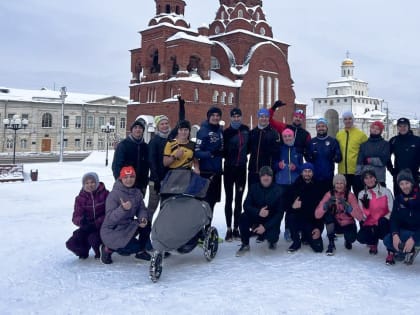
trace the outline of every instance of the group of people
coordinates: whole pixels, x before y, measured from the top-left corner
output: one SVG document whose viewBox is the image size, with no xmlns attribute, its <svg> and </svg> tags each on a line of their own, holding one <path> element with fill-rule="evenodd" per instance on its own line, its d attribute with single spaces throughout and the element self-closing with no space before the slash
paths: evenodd
<svg viewBox="0 0 420 315">
<path fill-rule="evenodd" d="M 346 111 L 342 116 L 344 128 L 338 132 L 335 138 L 328 135 L 328 120 L 320 117 L 316 123 L 316 136 L 312 137 L 303 127 L 305 116 L 302 110 L 294 111 L 291 125 L 273 119 L 275 111 L 286 103 L 277 100 L 270 109 L 262 108 L 257 111 L 257 126 L 251 130 L 243 123 L 240 107 L 230 110 L 230 125 L 225 129 L 221 126 L 222 110 L 214 106 L 209 108 L 206 119 L 201 125 L 194 142 L 190 140 L 191 124 L 185 117 L 185 101 L 179 96 L 179 120 L 171 130 L 168 116 L 160 115 L 155 117 L 156 131 L 151 141 L 146 143 L 143 137 L 145 126 L 142 120 L 135 120 L 126 139 L 119 143 L 115 152 L 112 168 L 116 182 L 111 192 L 107 191 L 95 173 L 87 173 L 82 180 L 82 189 L 76 199 L 72 222 L 79 227 L 65 245 L 82 259 L 87 258 L 91 247 L 104 264 L 112 263 L 111 255 L 114 251 L 122 255 L 135 254 L 137 259 L 150 260 L 151 245 L 149 239 L 152 217 L 159 204 L 161 183 L 169 169 L 181 168 L 191 170 L 210 181 L 205 200 L 212 210 L 221 197 L 222 181 L 225 195 L 226 241 L 241 240 L 241 246 L 235 255 L 242 256 L 250 250 L 250 237 L 257 236 L 257 242 L 267 241 L 269 249 L 276 249 L 280 234 L 280 226 L 284 216 L 285 224 L 284 238 L 290 243 L 288 252 L 293 253 L 306 243 L 316 252 L 324 252 L 322 234 L 325 226 L 328 241 L 326 255 L 335 255 L 337 235 L 343 234 L 345 246 L 349 251 L 356 240 L 368 246 L 370 254 L 378 254 L 378 240 L 383 240 L 388 252 L 385 263 L 392 264 L 400 258 L 410 265 L 420 249 L 420 198 L 419 191 L 420 139 L 411 132 L 409 119 L 401 118 L 397 121 L 398 135 L 387 141 L 381 136 L 385 126 L 379 121 L 372 122 L 369 137 L 354 125 L 354 115 Z M 393 176 L 394 194 L 386 186 L 386 169 Z M 147 208 L 143 200 L 148 187 L 149 197 Z M 243 203 L 243 195 L 247 188 L 247 194 Z M 338 162 L 338 174 L 334 173 Z"/>
</svg>

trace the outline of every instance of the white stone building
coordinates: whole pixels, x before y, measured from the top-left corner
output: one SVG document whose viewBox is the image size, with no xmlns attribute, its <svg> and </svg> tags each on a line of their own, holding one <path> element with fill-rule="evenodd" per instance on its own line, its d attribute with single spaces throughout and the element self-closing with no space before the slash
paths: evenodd
<svg viewBox="0 0 420 315">
<path fill-rule="evenodd" d="M 313 136 L 316 134 L 315 127 L 316 120 L 321 117 L 325 117 L 329 123 L 329 135 L 334 136 L 343 126 L 341 117 L 344 112 L 351 111 L 355 118 L 355 125 L 369 135 L 369 127 L 371 123 L 376 120 L 381 120 L 385 125 L 384 137 L 387 138 L 392 135 L 392 124 L 387 122 L 387 115 L 384 106 L 384 99 L 369 96 L 368 82 L 354 78 L 354 72 L 355 68 L 353 60 L 346 58 L 341 65 L 341 77 L 336 80 L 328 82 L 327 91 L 327 95 L 324 97 L 313 98 L 313 116 L 307 118 L 306 127 Z"/>
<path fill-rule="evenodd" d="M 60 151 L 60 137 L 62 113 L 61 106 L 60 91 L 53 91 L 45 89 L 37 90 L 28 90 L 9 88 L 0 88 L 0 120 L 2 124 L 0 138 L 0 152 L 12 152 L 14 144 L 14 131 L 4 128 L 3 120 L 18 115 L 23 119 L 28 119 L 28 127 L 17 131 L 16 152 L 50 152 L 55 153 Z M 108 95 L 81 94 L 68 91 L 64 104 L 64 142 L 64 151 L 82 151 L 101 150 L 106 148 L 107 133 L 102 132 L 101 127 L 109 123 L 115 127 L 115 132 L 108 134 L 110 149 L 115 141 L 126 136 L 127 118 L 126 113 L 128 98 Z"/>
</svg>

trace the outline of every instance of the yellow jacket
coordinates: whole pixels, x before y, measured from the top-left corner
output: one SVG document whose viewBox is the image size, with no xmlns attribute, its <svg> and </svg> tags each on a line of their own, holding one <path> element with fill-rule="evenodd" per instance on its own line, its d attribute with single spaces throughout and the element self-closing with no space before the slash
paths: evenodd
<svg viewBox="0 0 420 315">
<path fill-rule="evenodd" d="M 367 135 L 362 131 L 355 127 L 353 127 L 348 130 L 343 129 L 337 133 L 336 138 L 339 144 L 343 159 L 338 165 L 338 173 L 343 174 L 355 174 L 357 161 L 360 145 L 368 140 Z"/>
</svg>

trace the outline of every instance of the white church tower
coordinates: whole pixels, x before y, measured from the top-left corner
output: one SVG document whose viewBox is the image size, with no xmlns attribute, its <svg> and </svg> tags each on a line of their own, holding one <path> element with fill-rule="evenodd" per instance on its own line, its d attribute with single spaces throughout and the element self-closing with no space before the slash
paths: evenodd
<svg viewBox="0 0 420 315">
<path fill-rule="evenodd" d="M 321 117 L 325 117 L 329 123 L 329 134 L 334 136 L 342 126 L 342 121 L 341 117 L 344 112 L 351 111 L 355 118 L 355 124 L 366 133 L 369 134 L 369 126 L 372 121 L 379 120 L 384 121 L 386 115 L 383 111 L 383 106 L 384 100 L 382 99 L 369 96 L 368 83 L 359 79 L 355 78 L 355 66 L 353 60 L 349 58 L 348 52 L 346 57 L 341 64 L 341 77 L 336 80 L 328 82 L 327 91 L 327 95 L 324 97 L 313 98 L 313 116 L 307 118 L 307 128 L 313 136 L 316 134 L 315 127 L 316 120 Z"/>
</svg>

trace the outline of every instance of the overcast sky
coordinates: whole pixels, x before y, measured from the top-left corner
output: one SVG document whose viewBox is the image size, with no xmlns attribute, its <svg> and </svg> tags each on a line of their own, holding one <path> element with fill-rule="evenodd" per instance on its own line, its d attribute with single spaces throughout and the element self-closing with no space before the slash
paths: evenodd
<svg viewBox="0 0 420 315">
<path fill-rule="evenodd" d="M 311 98 L 326 96 L 327 81 L 339 78 L 341 61 L 346 57 L 346 51 L 350 51 L 350 57 L 355 63 L 355 78 L 369 82 L 370 96 L 386 99 L 393 116 L 408 116 L 420 118 L 419 102 L 420 88 L 420 46 L 419 41 L 420 23 L 419 12 L 420 4 L 417 0 L 397 1 L 369 0 L 339 1 L 335 0 L 303 0 L 299 1 L 265 0 L 263 6 L 268 22 L 272 27 L 276 39 L 290 44 L 289 59 L 297 100 L 312 105 Z M 32 0 L 0 1 L 0 86 L 33 89 L 44 87 L 52 89 L 65 85 L 69 91 L 127 96 L 129 92 L 128 85 L 131 77 L 129 49 L 140 47 L 139 31 L 144 29 L 155 12 L 155 0 L 74 0 L 70 1 Z M 209 24 L 214 18 L 219 5 L 218 0 L 185 0 L 187 4 L 185 17 L 194 29 L 203 24 Z"/>
</svg>

